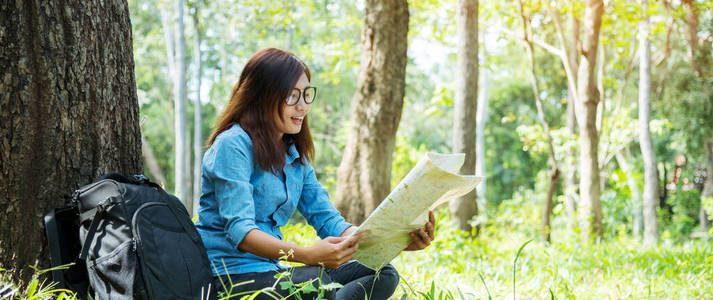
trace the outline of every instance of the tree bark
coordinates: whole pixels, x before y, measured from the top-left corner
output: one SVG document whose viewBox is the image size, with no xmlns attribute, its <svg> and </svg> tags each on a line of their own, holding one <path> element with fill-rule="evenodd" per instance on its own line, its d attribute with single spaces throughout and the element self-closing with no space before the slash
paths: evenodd
<svg viewBox="0 0 713 300">
<path fill-rule="evenodd" d="M 600 198 L 600 185 L 598 158 L 598 147 L 599 137 L 596 124 L 597 108 L 599 100 L 599 92 L 596 86 L 595 70 L 600 29 L 603 11 L 603 0 L 587 0 L 584 21 L 584 30 L 582 50 L 577 79 L 578 100 L 576 105 L 577 119 L 580 130 L 579 144 L 580 148 L 580 198 L 581 208 L 579 212 L 581 233 L 583 240 L 589 242 L 597 238 L 601 238 L 603 234 L 602 227 L 602 212 Z"/>
<path fill-rule="evenodd" d="M 202 119 L 201 86 L 202 80 L 202 65 L 200 45 L 201 43 L 201 33 L 199 25 L 198 12 L 198 7 L 196 6 L 193 11 L 192 16 L 194 27 L 194 62 L 196 69 L 196 84 L 195 89 L 196 97 L 194 103 L 194 127 L 193 150 L 194 155 L 193 164 L 193 187 L 192 206 L 189 210 L 193 217 L 197 215 L 199 201 L 201 194 L 202 157 L 203 156 Z"/>
<path fill-rule="evenodd" d="M 190 211 L 192 207 L 192 200 L 188 193 L 188 176 L 186 122 L 187 118 L 186 113 L 186 95 L 185 76 L 186 78 L 185 47 L 184 21 L 183 17 L 184 5 L 184 0 L 175 0 L 174 32 L 175 36 L 175 55 L 173 80 L 174 108 L 175 151 L 174 188 L 174 195 L 179 198 Z"/>
<path fill-rule="evenodd" d="M 540 96 L 538 78 L 536 73 L 534 51 L 534 46 L 532 40 L 533 35 L 529 16 L 525 13 L 522 0 L 518 0 L 520 16 L 523 27 L 523 36 L 529 64 L 529 71 L 531 80 L 531 84 L 539 120 L 545 133 L 548 152 L 549 162 L 551 164 L 550 177 L 550 181 L 547 192 L 543 209 L 542 222 L 542 228 L 543 240 L 549 243 L 551 237 L 550 218 L 552 210 L 554 193 L 559 179 L 560 171 L 558 162 L 555 153 L 551 135 L 549 125 L 545 118 L 543 106 Z"/>
<path fill-rule="evenodd" d="M 651 111 L 650 107 L 651 99 L 651 53 L 649 35 L 649 19 L 646 15 L 646 11 L 648 6 L 647 0 L 641 0 L 643 18 L 640 24 L 639 37 L 640 41 L 639 86 L 638 112 L 639 126 L 639 136 L 640 146 L 644 163 L 644 189 L 643 196 L 644 238 L 643 240 L 645 245 L 651 245 L 656 243 L 658 239 L 658 224 L 656 208 L 659 197 L 659 179 L 656 164 L 656 159 L 649 126 Z"/>
<path fill-rule="evenodd" d="M 453 153 L 465 153 L 465 161 L 459 172 L 470 175 L 475 173 L 476 157 L 476 119 L 478 84 L 478 71 L 479 67 L 478 56 L 478 0 L 459 0 L 458 4 L 456 21 L 457 25 L 457 58 L 456 83 L 454 103 L 454 110 Z M 472 231 L 471 219 L 478 214 L 477 199 L 477 191 L 473 190 L 464 196 L 451 200 L 449 204 L 453 220 L 458 229 L 468 232 Z"/>
<path fill-rule="evenodd" d="M 361 68 L 357 84 L 357 91 L 352 100 L 352 117 L 350 132 L 343 158 L 337 173 L 338 180 L 335 205 L 350 222 L 360 224 L 390 192 L 391 165 L 395 142 L 395 135 L 400 121 L 405 91 L 405 72 L 407 60 L 407 39 L 409 15 L 407 0 L 389 1 L 367 0 L 364 27 L 362 34 L 363 53 L 361 60 Z"/>
<path fill-rule="evenodd" d="M 27 266 L 37 264 L 41 269 L 49 266 L 48 251 L 43 229 L 42 216 L 52 208 L 62 206 L 76 188 L 107 172 L 134 174 L 142 172 L 139 112 L 134 74 L 131 27 L 127 2 L 119 0 L 95 1 L 52 1 L 25 0 L 21 1 L 4 1 L 0 6 L 0 116 L 0 213 L 0 265 L 26 281 L 33 273 Z"/>
</svg>

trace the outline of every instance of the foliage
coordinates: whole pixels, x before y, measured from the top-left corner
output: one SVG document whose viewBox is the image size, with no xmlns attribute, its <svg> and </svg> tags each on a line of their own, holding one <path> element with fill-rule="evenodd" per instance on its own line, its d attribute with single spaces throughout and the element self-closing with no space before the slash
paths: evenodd
<svg viewBox="0 0 713 300">
<path fill-rule="evenodd" d="M 64 269 L 69 267 L 69 265 L 65 265 L 52 268 L 40 270 L 34 267 L 31 267 L 34 271 L 29 283 L 25 285 L 18 282 L 14 282 L 9 276 L 5 269 L 0 268 L 0 288 L 4 291 L 0 295 L 4 300 L 6 296 L 12 299 L 16 296 L 21 299 L 34 300 L 54 299 L 61 300 L 76 300 L 78 299 L 75 293 L 65 289 L 57 288 L 58 283 L 49 281 L 42 275 L 57 269 Z M 6 289 L 13 292 L 5 293 Z"/>
</svg>

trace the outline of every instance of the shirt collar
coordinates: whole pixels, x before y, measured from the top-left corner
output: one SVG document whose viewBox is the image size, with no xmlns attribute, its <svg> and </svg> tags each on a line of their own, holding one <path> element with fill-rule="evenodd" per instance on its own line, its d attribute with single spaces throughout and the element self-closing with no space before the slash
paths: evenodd
<svg viewBox="0 0 713 300">
<path fill-rule="evenodd" d="M 295 160 L 300 157 L 299 153 L 296 148 L 294 143 L 292 144 L 291 144 L 287 152 L 286 163 L 289 164 L 293 163 L 294 161 Z"/>
</svg>

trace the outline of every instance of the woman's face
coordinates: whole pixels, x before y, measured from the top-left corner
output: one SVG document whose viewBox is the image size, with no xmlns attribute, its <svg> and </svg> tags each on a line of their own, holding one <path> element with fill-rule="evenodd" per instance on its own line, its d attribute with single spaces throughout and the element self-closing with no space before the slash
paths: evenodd
<svg viewBox="0 0 713 300">
<path fill-rule="evenodd" d="M 287 105 L 287 99 L 284 100 L 283 104 L 283 111 L 282 115 L 278 117 L 277 123 L 279 136 L 281 139 L 284 134 L 298 134 L 301 130 L 304 119 L 309 111 L 310 107 L 304 100 L 302 92 L 306 88 L 310 86 L 310 82 L 304 72 L 300 77 L 295 86 L 295 88 L 299 89 L 299 101 L 294 105 Z M 297 93 L 296 89 L 289 94 L 295 96 Z"/>
</svg>

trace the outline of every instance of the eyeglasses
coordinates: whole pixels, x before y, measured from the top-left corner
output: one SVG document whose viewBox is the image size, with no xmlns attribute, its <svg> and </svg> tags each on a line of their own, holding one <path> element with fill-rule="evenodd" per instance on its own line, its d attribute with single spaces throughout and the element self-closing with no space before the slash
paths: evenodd
<svg viewBox="0 0 713 300">
<path fill-rule="evenodd" d="M 306 104 L 310 104 L 314 102 L 316 95 L 316 87 L 306 87 L 305 89 L 301 90 L 297 88 L 293 88 L 290 93 L 286 99 L 286 103 L 288 106 L 292 106 L 296 105 L 299 101 L 301 96 Z"/>
</svg>

